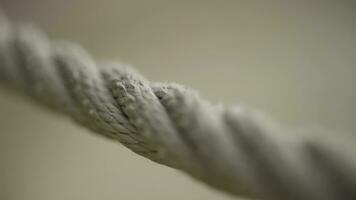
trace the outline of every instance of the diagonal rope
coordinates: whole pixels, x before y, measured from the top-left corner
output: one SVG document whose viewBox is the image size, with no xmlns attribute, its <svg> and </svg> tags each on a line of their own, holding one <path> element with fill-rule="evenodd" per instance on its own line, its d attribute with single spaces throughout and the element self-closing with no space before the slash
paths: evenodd
<svg viewBox="0 0 356 200">
<path fill-rule="evenodd" d="M 90 129 L 96 133 L 118 141 L 138 154 L 159 163 L 178 169 L 215 188 L 239 196 L 262 199 L 287 200 L 325 200 L 356 199 L 356 163 L 355 156 L 346 152 L 345 148 L 335 148 L 336 141 L 317 140 L 306 136 L 282 134 L 287 130 L 275 124 L 257 112 L 241 107 L 228 108 L 213 105 L 199 97 L 197 93 L 186 87 L 176 84 L 151 83 L 131 68 L 117 63 L 97 62 L 77 45 L 65 42 L 53 42 L 47 39 L 45 35 L 31 26 L 24 24 L 13 24 L 4 17 L 0 17 L 0 83 L 26 94 L 47 107 L 73 118 L 75 122 Z"/>
</svg>

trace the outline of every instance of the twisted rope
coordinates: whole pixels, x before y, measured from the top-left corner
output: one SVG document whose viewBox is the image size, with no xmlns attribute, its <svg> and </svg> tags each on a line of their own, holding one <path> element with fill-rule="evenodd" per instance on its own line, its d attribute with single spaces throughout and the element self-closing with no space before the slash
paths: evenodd
<svg viewBox="0 0 356 200">
<path fill-rule="evenodd" d="M 287 131 L 256 112 L 242 107 L 227 108 L 220 106 L 215 106 L 200 98 L 196 92 L 178 84 L 151 83 L 132 69 L 121 64 L 95 61 L 83 49 L 72 43 L 49 41 L 44 34 L 28 25 L 14 25 L 4 17 L 0 17 L 0 83 L 23 92 L 47 107 L 71 117 L 79 124 L 99 134 L 118 141 L 138 154 L 159 163 L 181 170 L 209 185 L 226 192 L 239 196 L 262 199 L 287 200 L 322 200 L 356 199 L 356 163 L 353 154 L 348 156 L 343 149 L 336 148 L 324 140 L 317 140 L 304 136 L 282 134 Z"/>
</svg>

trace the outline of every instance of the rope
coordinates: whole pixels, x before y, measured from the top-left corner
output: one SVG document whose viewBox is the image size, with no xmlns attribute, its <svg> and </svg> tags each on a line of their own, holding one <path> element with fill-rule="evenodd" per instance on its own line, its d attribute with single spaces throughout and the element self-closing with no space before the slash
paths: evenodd
<svg viewBox="0 0 356 200">
<path fill-rule="evenodd" d="M 56 111 L 73 118 L 75 122 L 99 134 L 118 141 L 136 153 L 153 161 L 185 172 L 195 178 L 213 187 L 237 196 L 271 200 L 327 200 L 356 199 L 356 163 L 353 154 L 343 148 L 337 148 L 336 142 L 295 134 L 283 134 L 288 131 L 255 111 L 240 107 L 227 108 L 223 106 L 215 106 L 204 100 L 194 91 L 182 85 L 161 83 L 151 83 L 131 68 L 122 64 L 96 61 L 82 49 L 74 44 L 60 41 L 54 42 L 48 40 L 44 34 L 29 25 L 11 23 L 4 17 L 0 17 L 0 81 L 3 85 L 24 93 L 44 105 Z"/>
</svg>

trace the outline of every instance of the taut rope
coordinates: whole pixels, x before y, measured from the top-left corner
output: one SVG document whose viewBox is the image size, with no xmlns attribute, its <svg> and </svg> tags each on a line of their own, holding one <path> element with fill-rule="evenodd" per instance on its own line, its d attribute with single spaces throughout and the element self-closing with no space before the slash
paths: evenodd
<svg viewBox="0 0 356 200">
<path fill-rule="evenodd" d="M 156 162 L 184 171 L 197 179 L 223 191 L 239 196 L 272 200 L 327 200 L 356 199 L 356 167 L 355 156 L 346 154 L 343 148 L 332 148 L 333 145 L 323 140 L 316 140 L 309 137 L 281 133 L 288 131 L 275 124 L 258 113 L 245 108 L 228 108 L 221 106 L 215 106 L 202 99 L 192 90 L 177 84 L 151 83 L 130 68 L 116 63 L 97 62 L 82 49 L 74 44 L 48 41 L 45 35 L 28 25 L 16 25 L 10 22 L 4 17 L 0 17 L 0 83 L 25 93 L 39 102 L 74 119 L 77 123 L 99 134 L 118 141 L 133 151 Z"/>
</svg>

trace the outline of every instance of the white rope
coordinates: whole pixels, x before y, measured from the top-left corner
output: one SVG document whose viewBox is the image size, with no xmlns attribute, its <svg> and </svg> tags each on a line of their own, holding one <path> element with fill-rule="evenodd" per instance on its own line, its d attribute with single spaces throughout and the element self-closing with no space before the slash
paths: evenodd
<svg viewBox="0 0 356 200">
<path fill-rule="evenodd" d="M 243 108 L 226 108 L 222 106 L 215 106 L 202 99 L 193 91 L 183 86 L 176 84 L 151 83 L 130 68 L 119 64 L 94 61 L 84 50 L 73 44 L 49 41 L 42 33 L 27 25 L 15 25 L 0 16 L 0 83 L 23 92 L 46 106 L 71 117 L 78 123 L 101 135 L 117 140 L 133 151 L 156 162 L 181 170 L 209 185 L 234 195 L 260 199 L 289 200 L 327 200 L 356 199 L 356 164 L 354 155 L 348 156 L 341 150 L 332 146 L 324 140 L 314 140 L 308 137 L 280 134 L 286 131 L 256 112 Z"/>
</svg>

